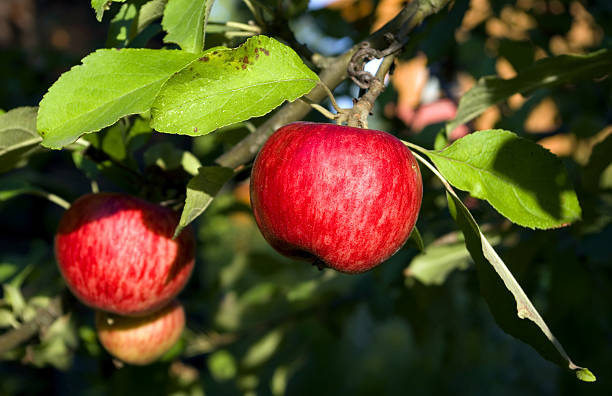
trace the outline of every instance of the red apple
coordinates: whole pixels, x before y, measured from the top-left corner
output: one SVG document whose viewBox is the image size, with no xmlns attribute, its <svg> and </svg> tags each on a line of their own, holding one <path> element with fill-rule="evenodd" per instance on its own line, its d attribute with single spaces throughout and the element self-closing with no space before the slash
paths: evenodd
<svg viewBox="0 0 612 396">
<path fill-rule="evenodd" d="M 99 193 L 80 197 L 61 218 L 55 240 L 55 251 L 59 269 L 72 292 L 85 304 L 98 309 L 124 315 L 144 315 L 165 305 L 179 293 L 189 279 L 194 263 L 194 238 L 191 230 L 187 229 L 174 241 L 172 236 L 179 217 L 171 210 L 135 197 L 116 193 Z"/>
<path fill-rule="evenodd" d="M 185 326 L 185 314 L 182 305 L 175 300 L 162 309 L 147 316 L 141 317 L 126 317 L 100 311 L 96 311 L 96 328 L 100 342 L 109 353 L 123 362 L 136 365 L 146 365 L 156 360 L 170 349 L 178 340 Z"/>
<path fill-rule="evenodd" d="M 360 273 L 370 269 L 392 256 L 405 242 L 415 225 L 422 198 L 422 182 L 419 168 L 413 156 L 400 140 L 385 132 L 327 124 L 297 122 L 281 128 L 270 137 L 257 156 L 252 170 L 250 190 L 252 207 L 256 221 L 265 239 L 279 252 L 290 257 L 306 259 L 348 273 Z"/>
</svg>

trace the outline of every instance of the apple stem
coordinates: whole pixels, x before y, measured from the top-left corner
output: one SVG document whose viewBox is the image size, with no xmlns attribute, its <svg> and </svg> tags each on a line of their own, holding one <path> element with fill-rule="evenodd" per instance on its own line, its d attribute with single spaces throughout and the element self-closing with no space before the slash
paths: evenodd
<svg viewBox="0 0 612 396">
<path fill-rule="evenodd" d="M 328 267 L 325 262 L 318 258 L 316 258 L 312 263 L 312 265 L 316 266 L 319 270 L 320 271 Z"/>
<path fill-rule="evenodd" d="M 52 193 L 50 193 L 42 191 L 37 191 L 32 193 L 39 196 L 45 198 L 51 202 L 56 204 L 61 207 L 67 210 L 70 208 L 71 204 L 67 201 L 60 197 Z"/>
</svg>

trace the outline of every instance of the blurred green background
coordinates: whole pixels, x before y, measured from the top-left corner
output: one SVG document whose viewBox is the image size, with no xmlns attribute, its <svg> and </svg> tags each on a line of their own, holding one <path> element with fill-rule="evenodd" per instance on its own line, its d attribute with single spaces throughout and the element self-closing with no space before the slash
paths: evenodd
<svg viewBox="0 0 612 396">
<path fill-rule="evenodd" d="M 68 294 L 53 260 L 53 234 L 63 210 L 42 198 L 29 195 L 5 200 L 1 194 L 12 182 L 25 180 L 71 201 L 90 191 L 93 176 L 102 190 L 141 193 L 120 170 L 94 171 L 85 166 L 77 169 L 69 152 L 40 151 L 24 167 L 0 175 L 0 281 L 4 287 L 0 304 L 0 332 L 10 329 L 17 321 L 29 318 L 53 296 L 62 295 L 67 313 L 37 337 L 3 356 L 0 362 L 0 395 L 131 395 L 140 394 L 201 395 L 446 395 L 612 395 L 612 114 L 612 89 L 610 77 L 596 81 L 585 80 L 510 98 L 467 125 L 470 130 L 505 128 L 540 144 L 562 157 L 583 206 L 583 219 L 570 227 L 549 231 L 533 231 L 510 224 L 485 203 L 465 197 L 466 203 L 575 363 L 592 369 L 599 381 L 585 384 L 538 355 L 531 347 L 501 332 L 480 294 L 475 271 L 447 210 L 443 188 L 424 168 L 425 190 L 418 226 L 425 240 L 426 255 L 409 244 L 387 262 L 369 273 L 352 277 L 283 258 L 268 246 L 257 231 L 248 203 L 248 168 L 226 187 L 194 226 L 198 241 L 196 270 L 180 298 L 187 311 L 187 329 L 180 343 L 157 364 L 146 367 L 117 367 L 96 340 L 92 312 Z M 436 133 L 458 99 L 479 77 L 494 74 L 507 78 L 544 56 L 587 52 L 612 46 L 612 3 L 608 1 L 520 0 L 457 0 L 452 8 L 431 18 L 414 34 L 371 118 L 370 125 L 431 148 Z M 0 4 L 0 109 L 6 111 L 19 106 L 35 106 L 57 77 L 94 49 L 105 47 L 108 22 L 119 8 L 116 3 L 98 24 L 88 1 L 3 0 Z M 398 0 L 280 1 L 297 39 L 318 53 L 338 55 L 394 15 L 404 2 Z M 180 196 L 186 175 L 142 159 L 147 149 L 162 141 L 192 152 L 206 165 L 248 132 L 243 125 L 198 138 L 154 134 L 134 152 L 148 176 L 150 200 Z M 249 9 L 240 1 L 216 0 L 211 21 L 248 21 Z M 349 103 L 359 90 L 346 82 L 335 91 L 342 105 Z M 210 33 L 208 45 L 240 43 L 219 33 Z M 429 118 L 418 110 L 435 108 L 442 102 L 448 114 Z M 162 47 L 160 34 L 148 41 L 151 48 Z M 270 7 L 278 7 L 278 1 L 266 0 Z M 309 119 L 324 121 L 313 112 Z"/>
</svg>

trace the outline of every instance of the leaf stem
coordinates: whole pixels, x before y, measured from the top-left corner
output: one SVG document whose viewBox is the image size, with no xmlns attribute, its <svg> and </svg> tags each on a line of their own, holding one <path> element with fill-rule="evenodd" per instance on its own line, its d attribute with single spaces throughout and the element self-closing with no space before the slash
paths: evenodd
<svg viewBox="0 0 612 396">
<path fill-rule="evenodd" d="M 320 79 L 318 82 L 317 80 L 317 85 L 323 89 L 329 98 L 332 105 L 337 112 L 340 113 L 343 109 L 339 107 L 332 92 L 328 86 L 323 82 Z"/>
<path fill-rule="evenodd" d="M 335 120 L 336 116 L 324 107 L 317 103 L 311 100 L 304 96 L 305 97 L 298 98 L 301 100 L 305 102 L 311 106 L 313 108 L 321 113 L 322 115 L 331 120 Z"/>
<path fill-rule="evenodd" d="M 56 204 L 61 207 L 67 210 L 70 208 L 71 204 L 67 201 L 55 194 L 47 192 L 39 191 L 35 191 L 37 192 L 33 192 L 33 194 L 38 195 L 44 198 L 45 198 L 51 202 Z"/>
<path fill-rule="evenodd" d="M 247 31 L 257 33 L 261 33 L 261 29 L 259 26 L 255 25 L 247 24 L 233 21 L 229 21 L 225 23 L 226 26 L 235 28 L 240 29 L 244 31 Z"/>
</svg>

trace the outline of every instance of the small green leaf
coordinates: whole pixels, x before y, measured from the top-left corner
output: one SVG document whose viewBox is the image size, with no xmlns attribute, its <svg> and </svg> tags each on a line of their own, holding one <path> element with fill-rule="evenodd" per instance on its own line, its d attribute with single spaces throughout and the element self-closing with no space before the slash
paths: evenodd
<svg viewBox="0 0 612 396">
<path fill-rule="evenodd" d="M 146 28 L 156 19 L 162 16 L 167 2 L 167 0 L 151 0 L 149 1 L 140 0 L 124 4 L 110 22 L 108 37 L 106 47 L 127 47 L 128 45 L 134 47 L 132 40 Z"/>
<path fill-rule="evenodd" d="M 281 330 L 277 329 L 270 332 L 263 337 L 251 346 L 242 360 L 242 364 L 246 369 L 257 367 L 272 357 L 278 348 L 283 338 L 283 334 Z"/>
<path fill-rule="evenodd" d="M 214 353 L 208 357 L 208 367 L 213 378 L 219 381 L 223 381 L 231 379 L 235 377 L 237 372 L 237 367 L 236 362 L 232 354 L 226 350 L 219 350 Z"/>
<path fill-rule="evenodd" d="M 36 125 L 37 107 L 21 107 L 12 110 L 4 114 L 0 115 L 0 172 L 4 172 L 11 169 L 37 149 L 41 140 L 42 140 L 36 131 Z"/>
<path fill-rule="evenodd" d="M 0 283 L 3 283 L 17 272 L 18 268 L 17 264 L 2 262 L 4 263 L 0 263 Z"/>
<path fill-rule="evenodd" d="M 449 245 L 428 246 L 427 251 L 415 257 L 404 273 L 407 276 L 418 280 L 425 285 L 438 285 L 443 284 L 450 273 L 456 269 L 461 270 L 468 268 L 469 264 L 468 259 L 470 255 L 463 243 L 457 243 Z"/>
<path fill-rule="evenodd" d="M 167 5 L 164 14 L 162 25 L 167 34 L 163 41 L 167 43 L 177 43 L 183 50 L 194 53 L 198 53 L 202 51 L 204 47 L 205 32 L 208 19 L 214 0 L 170 0 Z"/>
<path fill-rule="evenodd" d="M 595 382 L 596 380 L 596 376 L 587 368 L 580 368 L 575 371 L 576 375 L 578 379 L 584 382 Z"/>
<path fill-rule="evenodd" d="M 421 235 L 417 227 L 415 226 L 412 231 L 406 244 L 412 246 L 421 252 L 425 251 L 425 246 Z"/>
<path fill-rule="evenodd" d="M 22 314 L 23 310 L 26 308 L 26 303 L 20 289 L 14 285 L 10 284 L 3 284 L 3 290 L 4 296 L 3 300 L 10 306 L 13 313 L 18 317 Z"/>
<path fill-rule="evenodd" d="M 181 51 L 142 49 L 106 49 L 96 51 L 83 59 L 82 64 L 63 74 L 53 85 L 41 101 L 38 116 L 38 130 L 44 138 L 42 144 L 46 147 L 57 149 L 73 142 L 82 134 L 96 131 L 113 124 L 120 118 L 126 115 L 145 112 L 149 109 L 163 84 L 174 74 L 196 59 L 197 55 Z"/>
<path fill-rule="evenodd" d="M 127 156 L 126 131 L 127 126 L 123 122 L 118 122 L 105 130 L 102 138 L 101 149 L 110 157 L 120 162 L 125 160 Z"/>
<path fill-rule="evenodd" d="M 96 14 L 96 18 L 99 22 L 102 20 L 104 12 L 109 9 L 112 2 L 124 2 L 127 0 L 91 0 L 91 5 L 94 10 Z"/>
<path fill-rule="evenodd" d="M 585 166 L 583 174 L 583 185 L 592 191 L 596 191 L 599 189 L 612 188 L 612 183 L 606 178 L 612 173 L 612 134 L 610 134 L 602 141 L 597 144 L 593 149 L 587 165 Z"/>
<path fill-rule="evenodd" d="M 221 188 L 234 174 L 232 169 L 220 167 L 201 167 L 196 175 L 187 184 L 186 200 L 179 223 L 175 231 L 174 236 L 178 236 L 183 229 L 205 211 Z"/>
<path fill-rule="evenodd" d="M 297 54 L 290 48 L 271 38 L 264 36 L 257 36 L 250 39 L 240 47 L 233 49 L 219 47 L 211 49 L 200 55 L 199 61 L 194 63 L 170 79 L 163 88 L 152 107 L 152 126 L 156 131 L 197 136 L 206 134 L 218 128 L 266 114 L 287 100 L 292 101 L 309 92 L 317 84 L 318 76 L 305 66 Z"/>
<path fill-rule="evenodd" d="M 167 4 L 168 0 L 151 0 L 143 4 L 139 12 L 137 23 L 137 33 L 141 32 L 156 19 L 162 17 L 164 13 L 165 8 Z"/>
<path fill-rule="evenodd" d="M 442 151 L 428 151 L 427 155 L 450 183 L 457 188 L 467 191 L 474 197 L 487 200 L 496 210 L 516 224 L 531 228 L 540 228 L 545 229 L 564 226 L 580 218 L 581 209 L 570 181 L 560 160 L 550 152 L 535 143 L 504 130 L 488 130 L 474 133 L 461 138 Z"/>
<path fill-rule="evenodd" d="M 198 171 L 201 166 L 200 161 L 189 151 L 179 149 L 170 143 L 166 142 L 162 142 L 154 145 L 147 149 L 143 155 L 145 166 L 155 165 L 164 170 L 172 170 L 182 168 L 188 173 L 194 176 L 198 174 Z"/>
<path fill-rule="evenodd" d="M 19 327 L 19 323 L 16 318 L 13 312 L 7 309 L 0 308 L 0 328 L 12 327 L 15 328 Z"/>
<path fill-rule="evenodd" d="M 138 15 L 139 10 L 137 4 L 131 2 L 122 5 L 120 9 L 110 22 L 109 30 L 106 45 L 108 47 L 125 47 L 130 39 L 135 35 L 136 20 Z"/>
<path fill-rule="evenodd" d="M 599 77 L 609 74 L 612 69 L 612 50 L 604 49 L 585 55 L 562 55 L 543 59 L 536 62 L 530 67 L 520 71 L 516 77 L 507 80 L 494 76 L 482 77 L 460 100 L 455 119 L 446 124 L 446 130 L 447 136 L 458 126 L 475 118 L 488 108 L 508 98 L 515 93 L 527 93 L 535 89 L 556 85 L 566 82 Z"/>
</svg>

